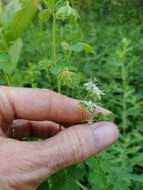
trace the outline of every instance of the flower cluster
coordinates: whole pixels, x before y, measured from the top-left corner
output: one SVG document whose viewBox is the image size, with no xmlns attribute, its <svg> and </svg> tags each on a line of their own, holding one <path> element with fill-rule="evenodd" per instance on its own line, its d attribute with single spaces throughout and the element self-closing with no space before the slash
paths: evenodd
<svg viewBox="0 0 143 190">
<path fill-rule="evenodd" d="M 99 104 L 101 100 L 101 95 L 103 95 L 104 94 L 102 90 L 100 90 L 95 81 L 91 80 L 87 82 L 84 85 L 85 90 L 87 91 L 87 95 L 85 96 L 84 100 L 83 100 L 80 102 L 82 107 L 86 109 L 90 114 L 91 116 L 89 120 L 88 121 L 89 124 L 93 123 L 95 119 L 96 110 L 98 106 L 98 102 Z"/>
<path fill-rule="evenodd" d="M 98 105 L 91 100 L 87 101 L 82 100 L 84 101 L 81 101 L 81 105 L 85 108 L 86 108 L 86 109 L 89 113 L 94 114 L 96 110 L 97 106 Z"/>
<path fill-rule="evenodd" d="M 102 90 L 100 90 L 96 83 L 94 81 L 90 80 L 90 81 L 84 84 L 85 89 L 90 93 L 97 96 L 99 100 L 101 99 L 101 95 L 103 95 L 104 94 Z"/>
</svg>

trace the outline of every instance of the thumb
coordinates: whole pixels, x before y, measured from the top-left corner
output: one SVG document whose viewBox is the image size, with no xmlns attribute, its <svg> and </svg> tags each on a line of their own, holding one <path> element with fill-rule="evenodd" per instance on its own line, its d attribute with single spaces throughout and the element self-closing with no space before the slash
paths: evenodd
<svg viewBox="0 0 143 190">
<path fill-rule="evenodd" d="M 0 137 L 0 153 L 1 151 L 0 159 L 1 163 L 0 168 L 0 189 L 19 189 L 23 190 L 27 189 L 32 190 L 36 188 L 46 177 L 51 175 L 60 169 L 82 161 L 83 160 L 101 151 L 113 143 L 118 137 L 118 131 L 117 127 L 113 124 L 109 122 L 101 122 L 91 125 L 80 125 L 74 126 L 64 130 L 48 140 L 35 142 L 23 142 L 11 139 Z M 11 159 L 5 159 L 9 157 Z"/>
<path fill-rule="evenodd" d="M 54 137 L 48 140 L 39 143 L 40 148 L 40 152 L 39 156 L 40 156 L 39 162 L 41 159 L 41 165 L 45 164 L 45 166 L 48 166 L 48 175 L 50 175 L 54 173 L 58 170 L 79 162 L 86 159 L 109 146 L 114 142 L 115 142 L 119 135 L 118 130 L 115 124 L 108 122 L 101 122 L 91 125 L 80 125 L 71 127 L 67 129 L 66 129 Z"/>
</svg>

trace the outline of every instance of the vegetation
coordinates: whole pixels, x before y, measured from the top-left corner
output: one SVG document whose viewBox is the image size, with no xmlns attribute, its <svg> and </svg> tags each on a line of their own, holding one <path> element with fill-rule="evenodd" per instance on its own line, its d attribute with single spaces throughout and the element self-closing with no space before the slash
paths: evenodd
<svg viewBox="0 0 143 190">
<path fill-rule="evenodd" d="M 45 181 L 39 188 L 39 190 L 129 190 L 139 190 L 143 189 L 143 91 L 142 93 L 143 85 L 143 52 L 143 4 L 141 0 L 134 0 L 130 1 L 124 0 L 98 0 L 94 1 L 90 0 L 71 0 L 67 1 L 61 0 L 13 0 L 7 3 L 3 0 L 0 0 L 0 85 L 48 88 L 81 100 L 86 100 L 86 94 L 83 84 L 90 80 L 97 80 L 99 85 L 104 91 L 104 95 L 102 95 L 102 104 L 113 112 L 115 116 L 115 121 L 119 127 L 121 135 L 119 141 L 109 149 L 82 163 L 71 167 L 60 172 Z"/>
</svg>

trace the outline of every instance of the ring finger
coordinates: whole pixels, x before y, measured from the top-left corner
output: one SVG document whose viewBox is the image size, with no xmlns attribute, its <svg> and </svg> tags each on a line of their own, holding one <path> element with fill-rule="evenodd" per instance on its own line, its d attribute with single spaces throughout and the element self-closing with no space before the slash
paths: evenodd
<svg viewBox="0 0 143 190">
<path fill-rule="evenodd" d="M 15 120 L 10 126 L 9 131 L 6 136 L 10 137 L 11 138 L 16 138 L 31 137 L 48 138 L 55 135 L 61 131 L 61 125 L 58 124 L 54 122 L 50 121 L 37 121 L 19 120 Z"/>
</svg>

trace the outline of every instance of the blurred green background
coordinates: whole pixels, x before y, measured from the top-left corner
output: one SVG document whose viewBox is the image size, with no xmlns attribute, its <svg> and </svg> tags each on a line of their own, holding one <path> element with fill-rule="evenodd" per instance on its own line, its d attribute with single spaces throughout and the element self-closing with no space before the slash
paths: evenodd
<svg viewBox="0 0 143 190">
<path fill-rule="evenodd" d="M 64 170 L 49 178 L 40 186 L 38 190 L 134 190 L 143 190 L 143 0 L 73 0 L 69 1 L 69 5 L 78 11 L 80 18 L 57 19 L 53 34 L 53 18 L 50 14 L 47 9 L 51 9 L 55 11 L 66 5 L 65 1 L 53 1 L 56 6 L 47 6 L 48 0 L 44 1 L 27 1 L 13 0 L 11 1 L 0 1 L 0 85 L 6 85 L 15 86 L 47 88 L 58 91 L 58 80 L 60 77 L 60 91 L 65 95 L 80 99 L 84 97 L 83 83 L 89 79 L 97 79 L 105 94 L 102 101 L 102 105 L 112 111 L 115 115 L 115 121 L 120 129 L 120 138 L 117 143 L 107 150 L 80 164 L 76 165 Z M 14 21 L 16 12 L 21 10 L 26 13 L 24 18 L 16 29 Z M 55 58 L 56 64 L 52 66 Z M 54 47 L 56 55 L 54 59 Z M 28 9 L 23 9 L 26 5 Z M 68 73 L 63 72 L 67 69 Z M 36 5 L 36 9 L 32 8 Z M 21 19 L 20 14 L 18 19 Z"/>
</svg>

